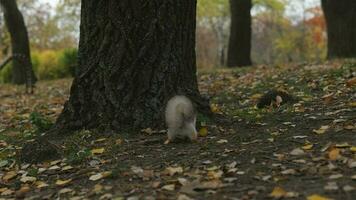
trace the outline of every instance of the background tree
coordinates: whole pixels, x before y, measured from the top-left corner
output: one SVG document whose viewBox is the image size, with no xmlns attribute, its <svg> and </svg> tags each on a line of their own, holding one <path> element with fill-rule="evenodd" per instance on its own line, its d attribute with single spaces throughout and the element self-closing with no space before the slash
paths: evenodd
<svg viewBox="0 0 356 200">
<path fill-rule="evenodd" d="M 4 13 L 4 17 L 6 24 L 8 30 L 10 34 L 11 40 L 12 55 L 20 55 L 21 58 L 17 57 L 16 59 L 13 59 L 12 72 L 12 83 L 17 84 L 25 84 L 29 77 L 25 74 L 31 75 L 32 85 L 36 80 L 36 79 L 32 69 L 32 66 L 30 54 L 30 48 L 27 30 L 25 24 L 23 17 L 20 11 L 17 6 L 16 1 L 12 0 L 0 0 L 0 4 L 2 9 Z"/>
<path fill-rule="evenodd" d="M 227 0 L 198 0 L 197 17 L 197 63 L 198 67 L 204 67 L 204 68 L 220 66 L 226 66 L 226 56 L 229 32 L 230 22 L 230 17 L 229 4 Z"/>
<path fill-rule="evenodd" d="M 251 0 L 230 0 L 231 18 L 231 27 L 229 44 L 228 49 L 228 53 L 227 64 L 229 67 L 242 66 L 246 66 L 251 65 L 251 60 L 250 56 L 251 48 L 251 12 L 252 4 Z"/>
<path fill-rule="evenodd" d="M 324 13 L 326 21 L 327 26 L 328 44 L 328 58 L 339 58 L 356 57 L 356 0 L 343 0 L 339 1 L 329 0 L 322 0 L 322 6 Z"/>
<path fill-rule="evenodd" d="M 203 110 L 208 111 L 208 105 L 199 94 L 196 76 L 195 53 L 195 31 L 196 1 L 190 0 L 152 0 L 148 1 L 136 0 L 108 1 L 87 0 L 82 2 L 79 53 L 79 68 L 71 89 L 70 99 L 66 103 L 63 111 L 57 120 L 56 125 L 57 130 L 69 129 L 73 130 L 83 128 L 105 128 L 118 130 L 162 126 L 165 102 L 175 94 L 186 94 Z"/>
</svg>

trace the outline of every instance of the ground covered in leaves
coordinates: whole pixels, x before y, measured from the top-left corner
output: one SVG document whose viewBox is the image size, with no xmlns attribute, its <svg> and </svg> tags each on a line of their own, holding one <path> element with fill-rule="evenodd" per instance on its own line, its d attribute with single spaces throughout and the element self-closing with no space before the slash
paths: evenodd
<svg viewBox="0 0 356 200">
<path fill-rule="evenodd" d="M 18 156 L 22 144 L 32 140 L 50 127 L 60 112 L 63 104 L 68 96 L 71 80 L 61 80 L 38 83 L 35 95 L 24 95 L 24 88 L 8 85 L 0 85 L 0 199 L 13 199 L 17 198 L 34 199 L 127 199 L 131 200 L 142 199 L 242 199 L 297 199 L 320 200 L 334 199 L 351 200 L 356 198 L 356 64 L 353 60 L 318 64 L 279 66 L 273 67 L 263 66 L 233 70 L 223 69 L 200 73 L 199 78 L 201 93 L 211 98 L 212 110 L 217 113 L 223 114 L 224 118 L 214 121 L 199 116 L 198 122 L 200 138 L 198 143 L 181 142 L 164 145 L 166 137 L 164 131 L 147 129 L 134 135 L 123 133 L 105 133 L 83 130 L 72 135 L 63 143 L 64 158 L 36 164 L 20 163 Z M 255 106 L 260 97 L 272 88 L 288 92 L 296 101 L 284 103 L 283 98 L 280 106 L 272 105 L 259 110 Z"/>
</svg>

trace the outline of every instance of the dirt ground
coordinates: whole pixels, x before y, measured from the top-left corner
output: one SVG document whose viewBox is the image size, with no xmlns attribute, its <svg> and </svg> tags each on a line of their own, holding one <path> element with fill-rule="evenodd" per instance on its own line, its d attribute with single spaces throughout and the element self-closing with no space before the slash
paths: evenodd
<svg viewBox="0 0 356 200">
<path fill-rule="evenodd" d="M 356 61 L 350 60 L 318 64 L 307 64 L 283 66 L 262 66 L 238 69 L 222 69 L 199 73 L 200 92 L 210 98 L 212 110 L 220 116 L 215 119 L 209 119 L 202 116 L 198 116 L 199 141 L 195 143 L 185 141 L 164 145 L 166 137 L 164 131 L 147 129 L 135 134 L 104 132 L 84 130 L 71 135 L 63 144 L 63 158 L 36 164 L 21 163 L 18 154 L 23 144 L 34 139 L 54 122 L 68 96 L 71 80 L 40 81 L 33 96 L 24 94 L 24 88 L 10 85 L 0 85 L 0 199 L 113 199 L 117 200 L 126 199 L 132 200 L 141 199 L 229 199 L 233 200 L 266 199 L 297 199 L 320 200 L 335 199 L 352 200 L 356 198 Z M 264 93 L 273 89 L 287 91 L 295 101 L 291 102 L 282 101 L 281 107 L 269 106 L 260 110 L 255 107 L 258 100 Z"/>
</svg>

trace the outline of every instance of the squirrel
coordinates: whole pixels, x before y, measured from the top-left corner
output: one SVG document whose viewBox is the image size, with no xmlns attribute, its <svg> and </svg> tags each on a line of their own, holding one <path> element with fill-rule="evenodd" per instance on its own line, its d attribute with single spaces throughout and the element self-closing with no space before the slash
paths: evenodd
<svg viewBox="0 0 356 200">
<path fill-rule="evenodd" d="M 196 130 L 196 112 L 191 100 L 185 96 L 174 96 L 168 101 L 165 112 L 165 118 L 168 129 L 167 136 L 168 134 L 168 140 L 164 143 L 167 144 L 172 141 L 177 138 L 188 138 L 192 141 L 196 141 L 198 134 Z"/>
</svg>

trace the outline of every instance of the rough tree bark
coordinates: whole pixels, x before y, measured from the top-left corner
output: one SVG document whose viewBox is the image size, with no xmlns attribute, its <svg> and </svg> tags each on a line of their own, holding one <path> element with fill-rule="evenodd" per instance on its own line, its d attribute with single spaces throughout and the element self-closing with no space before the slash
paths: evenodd
<svg viewBox="0 0 356 200">
<path fill-rule="evenodd" d="M 199 94 L 196 75 L 195 50 L 195 30 L 196 0 L 111 0 L 107 1 L 83 0 L 82 7 L 79 52 L 79 68 L 71 89 L 70 98 L 65 104 L 63 111 L 58 118 L 54 129 L 61 130 L 73 130 L 85 128 L 103 128 L 112 130 L 135 129 L 161 126 L 163 121 L 163 112 L 166 101 L 175 94 L 185 94 L 194 100 L 200 109 L 208 112 L 208 103 Z"/>
<path fill-rule="evenodd" d="M 31 84 L 34 84 L 36 82 L 36 78 L 32 69 L 32 66 L 30 54 L 30 48 L 28 35 L 24 20 L 15 0 L 0 0 L 0 4 L 2 9 L 4 13 L 4 17 L 7 28 L 10 34 L 11 39 L 12 55 L 14 56 L 12 68 L 12 83 L 17 84 L 28 84 L 27 81 L 31 80 Z M 32 77 L 28 77 L 31 73 Z"/>
<path fill-rule="evenodd" d="M 242 66 L 246 66 L 251 65 L 251 60 L 250 56 L 251 48 L 251 16 L 250 11 L 252 7 L 252 3 L 251 0 L 230 0 L 231 20 L 231 26 L 229 43 L 228 50 L 227 66 L 230 67 Z"/>
<path fill-rule="evenodd" d="M 356 0 L 341 0 L 337 1 L 333 0 L 322 0 L 322 6 L 324 13 L 326 21 L 327 26 L 328 42 L 328 53 L 327 57 L 330 59 L 335 58 L 341 58 L 356 57 Z"/>
</svg>

